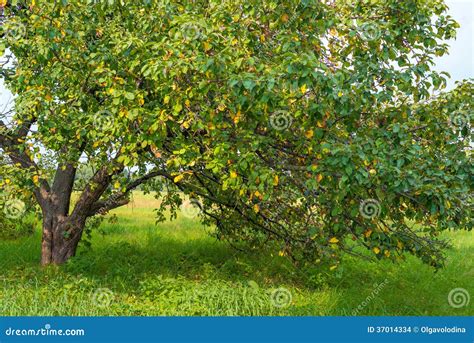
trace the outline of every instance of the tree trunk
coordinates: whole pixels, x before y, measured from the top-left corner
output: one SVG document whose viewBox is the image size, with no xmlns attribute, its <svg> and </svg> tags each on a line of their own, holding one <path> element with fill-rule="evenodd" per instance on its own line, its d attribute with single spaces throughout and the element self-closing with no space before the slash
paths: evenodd
<svg viewBox="0 0 474 343">
<path fill-rule="evenodd" d="M 43 217 L 42 247 L 41 258 L 41 264 L 44 265 L 54 264 L 58 265 L 64 263 L 71 257 L 75 255 L 77 247 L 82 235 L 83 230 L 85 226 L 85 220 L 72 220 L 72 218 L 55 214 L 53 210 L 46 210 Z"/>
</svg>

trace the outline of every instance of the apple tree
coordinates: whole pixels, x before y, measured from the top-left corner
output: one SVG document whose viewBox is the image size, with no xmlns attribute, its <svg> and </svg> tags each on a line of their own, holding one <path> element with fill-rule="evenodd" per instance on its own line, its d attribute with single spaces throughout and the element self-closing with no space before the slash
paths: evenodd
<svg viewBox="0 0 474 343">
<path fill-rule="evenodd" d="M 448 75 L 433 70 L 434 59 L 448 52 L 447 40 L 454 38 L 458 24 L 449 16 L 443 0 L 353 0 L 273 0 L 95 1 L 91 0 L 23 1 L 0 0 L 2 28 L 0 33 L 1 77 L 15 97 L 12 113 L 2 113 L 0 125 L 0 152 L 7 163 L 1 166 L 1 183 L 8 178 L 32 193 L 42 212 L 42 264 L 62 264 L 75 254 L 88 220 L 127 203 L 131 192 L 139 186 L 151 191 L 163 189 L 159 217 L 164 220 L 166 211 L 176 214 L 185 199 L 198 206 L 201 221 L 215 227 L 215 236 L 237 247 L 273 249 L 297 262 L 328 263 L 334 270 L 346 253 L 369 258 L 401 260 L 408 252 L 436 267 L 442 266 L 446 242 L 438 237 L 443 230 L 472 229 L 473 187 L 472 143 L 473 81 L 460 82 L 452 92 L 443 91 Z M 78 183 L 77 173 L 81 169 L 91 171 L 89 178 Z M 77 201 L 70 200 L 77 189 Z"/>
</svg>

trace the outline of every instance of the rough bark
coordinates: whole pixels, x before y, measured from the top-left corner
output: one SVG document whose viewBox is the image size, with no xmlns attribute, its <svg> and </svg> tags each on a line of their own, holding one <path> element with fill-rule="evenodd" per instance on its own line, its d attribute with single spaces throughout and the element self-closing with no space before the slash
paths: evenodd
<svg viewBox="0 0 474 343">
<path fill-rule="evenodd" d="M 61 217 L 53 213 L 49 213 L 44 217 L 43 226 L 42 242 L 41 265 L 57 264 L 62 264 L 75 255 L 80 240 L 85 226 L 85 222 L 86 218 L 80 221 L 73 222 L 68 218 Z"/>
<path fill-rule="evenodd" d="M 78 218 L 68 217 L 64 211 L 66 208 L 64 201 L 69 204 L 69 199 L 65 199 L 56 206 L 46 205 L 43 209 L 43 234 L 41 248 L 41 265 L 56 264 L 61 264 L 65 262 L 70 258 L 76 254 L 77 247 L 82 236 L 87 218 L 87 217 Z"/>
</svg>

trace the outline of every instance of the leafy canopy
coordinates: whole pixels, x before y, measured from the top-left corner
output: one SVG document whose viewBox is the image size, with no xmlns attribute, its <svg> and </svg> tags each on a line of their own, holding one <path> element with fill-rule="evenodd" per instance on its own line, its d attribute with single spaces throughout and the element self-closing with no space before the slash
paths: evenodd
<svg viewBox="0 0 474 343">
<path fill-rule="evenodd" d="M 441 265 L 444 242 L 436 238 L 442 229 L 472 229 L 472 151 L 470 143 L 473 105 L 473 83 L 465 82 L 449 93 L 442 93 L 447 75 L 432 70 L 434 58 L 448 53 L 447 39 L 453 38 L 458 24 L 446 13 L 447 7 L 441 0 L 327 1 L 198 0 L 194 1 L 36 1 L 4 8 L 4 33 L 0 48 L 15 58 L 0 71 L 10 90 L 17 95 L 11 130 L 33 120 L 36 128 L 18 146 L 39 163 L 24 183 L 25 188 L 52 179 L 44 159 L 95 169 L 106 166 L 111 176 L 110 186 L 104 196 L 126 194 L 132 180 L 151 174 L 146 189 L 166 190 L 160 212 L 163 220 L 165 208 L 177 211 L 183 193 L 191 197 L 200 208 L 203 222 L 216 225 L 215 236 L 238 246 L 269 247 L 298 261 L 329 261 L 333 269 L 345 253 L 398 260 L 408 251 L 435 267 Z"/>
</svg>

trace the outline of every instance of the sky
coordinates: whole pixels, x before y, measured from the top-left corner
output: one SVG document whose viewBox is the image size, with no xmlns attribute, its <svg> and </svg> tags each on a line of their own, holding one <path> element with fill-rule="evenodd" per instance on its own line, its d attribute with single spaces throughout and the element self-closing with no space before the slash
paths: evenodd
<svg viewBox="0 0 474 343">
<path fill-rule="evenodd" d="M 460 25 L 457 34 L 456 40 L 450 41 L 450 54 L 436 59 L 436 70 L 450 72 L 451 78 L 448 82 L 448 89 L 452 89 L 455 85 L 455 81 L 474 77 L 474 0 L 445 0 L 450 9 L 449 12 Z M 0 110 L 12 99 L 11 94 L 4 88 L 2 80 L 0 80 Z"/>
<path fill-rule="evenodd" d="M 451 74 L 451 79 L 448 83 L 448 89 L 453 88 L 455 81 L 474 77 L 474 0 L 447 0 L 446 2 L 450 9 L 450 13 L 453 17 L 461 26 L 458 30 L 456 40 L 450 42 L 450 54 L 436 59 L 436 69 L 439 71 L 446 71 Z"/>
</svg>

